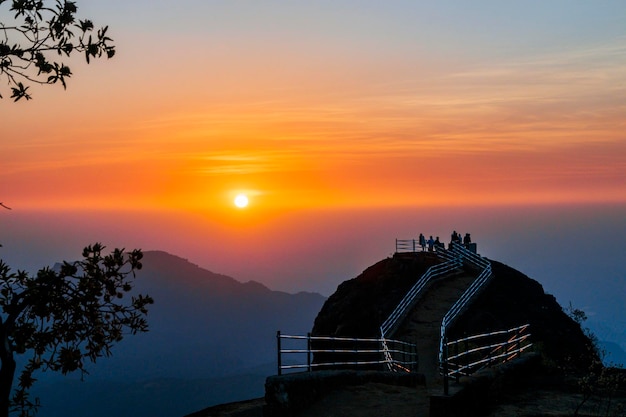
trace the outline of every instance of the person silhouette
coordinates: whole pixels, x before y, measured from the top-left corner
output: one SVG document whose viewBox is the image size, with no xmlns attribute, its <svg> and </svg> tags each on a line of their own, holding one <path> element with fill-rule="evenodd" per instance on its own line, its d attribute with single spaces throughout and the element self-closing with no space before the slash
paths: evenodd
<svg viewBox="0 0 626 417">
<path fill-rule="evenodd" d="M 466 233 L 464 239 L 463 238 L 463 243 L 466 248 L 469 248 L 469 246 L 471 243 L 471 238 L 469 233 Z"/>
<path fill-rule="evenodd" d="M 461 235 L 454 230 L 451 236 L 451 247 L 452 245 L 452 244 L 461 243 Z"/>
</svg>

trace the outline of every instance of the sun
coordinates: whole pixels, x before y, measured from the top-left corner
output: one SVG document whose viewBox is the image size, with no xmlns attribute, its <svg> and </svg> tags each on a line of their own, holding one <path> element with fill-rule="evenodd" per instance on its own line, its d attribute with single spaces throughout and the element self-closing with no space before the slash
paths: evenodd
<svg viewBox="0 0 626 417">
<path fill-rule="evenodd" d="M 249 202 L 249 201 L 248 197 L 244 194 L 239 194 L 235 197 L 234 202 L 235 206 L 239 208 L 244 208 L 248 206 Z"/>
</svg>

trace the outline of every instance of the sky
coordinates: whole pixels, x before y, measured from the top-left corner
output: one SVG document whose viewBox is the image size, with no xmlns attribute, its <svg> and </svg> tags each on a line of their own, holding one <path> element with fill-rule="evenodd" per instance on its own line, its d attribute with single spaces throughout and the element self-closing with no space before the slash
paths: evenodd
<svg viewBox="0 0 626 417">
<path fill-rule="evenodd" d="M 171 251 L 211 270 L 243 280 L 256 279 L 276 289 L 317 291 L 330 296 L 337 284 L 393 252 L 395 238 L 415 238 L 420 231 L 447 236 L 453 228 L 478 234 L 485 256 L 505 259 L 524 272 L 531 271 L 564 302 L 569 297 L 590 303 L 584 287 L 598 262 L 577 258 L 574 285 L 559 285 L 554 271 L 568 269 L 574 256 L 563 250 L 546 257 L 539 242 L 548 239 L 554 246 L 576 250 L 587 245 L 569 245 L 595 224 L 594 237 L 611 242 L 601 261 L 613 283 L 602 293 L 611 296 L 626 290 L 622 250 L 626 226 L 626 4 L 623 0 L 483 1 L 334 0 L 330 1 L 78 0 L 79 15 L 91 18 L 97 27 L 108 25 L 118 54 L 86 65 L 79 56 L 67 62 L 74 72 L 65 91 L 59 86 L 31 87 L 34 100 L 12 103 L 2 79 L 0 109 L 0 201 L 13 209 L 0 211 L 1 255 L 18 268 L 42 266 L 80 254 L 81 247 L 96 240 L 109 245 Z M 250 204 L 242 209 L 233 205 L 235 195 L 246 194 Z M 6 1 L 0 8 L 0 22 L 11 18 Z"/>
<path fill-rule="evenodd" d="M 85 65 L 80 56 L 70 62 L 74 74 L 66 92 L 60 87 L 32 88 L 35 99 L 29 102 L 0 101 L 3 200 L 21 209 L 104 209 L 151 210 L 162 208 L 231 214 L 234 194 L 247 192 L 257 212 L 320 207 L 404 207 L 430 205 L 506 204 L 625 201 L 626 127 L 626 4 L 621 1 L 482 2 L 350 1 L 78 1 L 80 14 L 93 19 L 98 27 L 106 24 L 119 52 L 114 58 Z M 8 6 L 3 5 L 0 14 L 6 19 Z"/>
</svg>

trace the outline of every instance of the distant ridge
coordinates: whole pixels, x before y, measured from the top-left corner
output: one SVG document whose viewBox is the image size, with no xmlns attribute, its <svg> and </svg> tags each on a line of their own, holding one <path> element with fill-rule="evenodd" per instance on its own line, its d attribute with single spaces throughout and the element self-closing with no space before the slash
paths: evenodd
<svg viewBox="0 0 626 417">
<path fill-rule="evenodd" d="M 277 294 L 308 298 L 319 301 L 327 298 L 318 293 L 301 291 L 293 294 L 271 289 L 260 282 L 252 280 L 245 282 L 239 281 L 229 276 L 207 270 L 191 262 L 187 259 L 162 251 L 145 251 L 143 261 L 145 269 L 139 275 L 147 275 L 146 270 L 150 275 L 149 280 L 156 280 L 160 283 L 169 286 L 180 284 L 217 291 L 239 291 L 258 293 Z"/>
<path fill-rule="evenodd" d="M 83 383 L 72 379 L 52 379 L 44 374 L 38 393 L 44 406 L 40 414 L 50 417 L 72 415 L 78 417 L 179 417 L 210 405 L 262 396 L 264 379 L 276 370 L 276 330 L 300 334 L 310 331 L 314 319 L 326 298 L 316 293 L 291 294 L 272 290 L 259 282 L 251 281 L 243 283 L 231 277 L 204 269 L 182 257 L 162 251 L 144 251 L 143 267 L 138 273 L 133 294 L 149 293 L 156 302 L 149 308 L 148 318 L 150 329 L 148 333 L 128 337 L 114 347 L 112 356 L 104 359 L 90 369 L 90 374 Z M 61 395 L 72 392 L 80 394 L 73 396 Z"/>
</svg>

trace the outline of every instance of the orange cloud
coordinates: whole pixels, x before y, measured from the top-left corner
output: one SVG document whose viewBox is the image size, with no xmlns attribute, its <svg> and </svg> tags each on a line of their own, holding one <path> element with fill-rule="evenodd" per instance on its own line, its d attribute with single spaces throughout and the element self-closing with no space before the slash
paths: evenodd
<svg viewBox="0 0 626 417">
<path fill-rule="evenodd" d="M 119 90 L 90 83 L 104 76 L 101 68 L 80 79 L 59 99 L 59 106 L 47 107 L 45 99 L 31 105 L 39 123 L 33 123 L 24 108 L 0 103 L 9 123 L 0 126 L 2 144 L 4 198 L 46 207 L 123 207 L 134 209 L 161 207 L 230 211 L 233 193 L 244 190 L 255 195 L 257 210 L 302 207 L 360 207 L 474 203 L 489 204 L 576 201 L 623 201 L 626 197 L 624 178 L 625 130 L 624 43 L 616 42 L 554 54 L 447 68 L 389 54 L 389 62 L 374 61 L 362 56 L 343 57 L 338 51 L 328 52 L 337 59 L 329 63 L 313 62 L 303 54 L 284 58 L 282 49 L 240 57 L 231 52 L 215 50 L 206 53 L 216 59 L 193 69 L 178 83 L 160 83 L 155 73 L 145 76 L 154 83 L 141 84 L 141 75 L 124 57 L 118 64 L 138 86 L 120 80 Z M 164 63 L 166 70 L 176 71 L 176 59 Z M 80 105 L 97 97 L 98 106 Z M 201 79 L 220 80 L 203 83 Z"/>
</svg>

